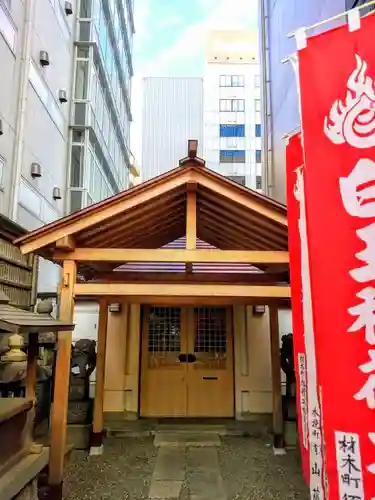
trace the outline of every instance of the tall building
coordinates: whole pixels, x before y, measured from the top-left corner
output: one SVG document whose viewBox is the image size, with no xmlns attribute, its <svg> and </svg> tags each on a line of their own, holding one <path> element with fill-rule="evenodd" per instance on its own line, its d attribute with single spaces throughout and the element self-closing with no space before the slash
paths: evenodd
<svg viewBox="0 0 375 500">
<path fill-rule="evenodd" d="M 188 78 L 150 77 L 143 80 L 143 106 L 142 129 L 142 179 L 147 180 L 174 168 L 178 165 L 179 160 L 186 155 L 186 144 L 189 139 L 198 139 L 198 154 L 203 155 L 203 78 Z"/>
<path fill-rule="evenodd" d="M 264 144 L 263 155 L 265 163 L 265 187 L 267 194 L 285 203 L 285 142 L 283 135 L 296 129 L 300 122 L 297 93 L 296 79 L 291 65 L 281 62 L 289 55 L 296 51 L 295 39 L 287 35 L 302 26 L 306 27 L 327 19 L 346 10 L 367 3 L 363 0 L 260 0 L 260 29 L 262 72 L 262 121 L 264 125 Z M 333 26 L 333 24 L 327 24 L 323 27 L 318 27 L 315 33 Z M 334 22 L 339 23 L 346 21 L 344 17 Z"/>
<path fill-rule="evenodd" d="M 0 115 L 0 212 L 29 230 L 56 219 L 65 213 L 64 201 L 66 189 L 66 163 L 68 148 L 69 106 L 72 76 L 72 50 L 74 38 L 74 13 L 72 3 L 58 0 L 0 0 L 0 50 L 1 72 Z M 56 284 L 59 277 L 59 268 L 43 260 L 40 265 L 39 280 L 39 292 L 48 292 L 52 288 L 56 291 Z"/>
<path fill-rule="evenodd" d="M 1 74 L 0 111 L 0 213 L 16 222 L 24 228 L 30 230 L 59 218 L 68 212 L 85 206 L 129 186 L 133 169 L 129 146 L 130 99 L 132 68 L 132 43 L 134 31 L 133 0 L 82 0 L 78 1 L 50 0 L 0 0 L 0 50 Z M 38 293 L 55 294 L 60 277 L 60 267 L 40 258 L 38 282 Z"/>
<path fill-rule="evenodd" d="M 131 79 L 133 75 L 132 53 L 134 29 L 133 0 L 81 0 L 79 8 L 74 51 L 74 79 L 70 137 L 71 149 L 69 163 L 69 192 L 68 211 L 75 211 L 103 199 L 128 187 L 131 180 L 132 162 L 130 151 L 131 93 Z"/>
<path fill-rule="evenodd" d="M 262 190 L 261 123 L 260 76 L 257 36 L 256 31 L 213 31 L 208 38 L 208 42 L 204 83 L 204 156 L 208 167 L 236 181 L 253 189 Z"/>
</svg>

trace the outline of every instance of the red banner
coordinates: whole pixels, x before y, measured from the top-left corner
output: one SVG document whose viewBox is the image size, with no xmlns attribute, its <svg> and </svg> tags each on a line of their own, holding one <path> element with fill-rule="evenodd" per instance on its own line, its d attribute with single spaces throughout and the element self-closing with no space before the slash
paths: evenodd
<svg viewBox="0 0 375 500">
<path fill-rule="evenodd" d="M 306 355 L 304 333 L 302 298 L 301 259 L 301 244 L 299 228 L 300 204 L 296 196 L 297 173 L 303 166 L 303 152 L 300 133 L 289 138 L 286 148 L 286 180 L 288 219 L 288 227 L 292 305 L 293 339 L 296 380 L 296 398 L 298 422 L 298 428 L 303 472 L 306 483 L 310 485 L 308 418 L 307 376 Z"/>
<path fill-rule="evenodd" d="M 309 254 L 313 320 L 316 352 L 318 382 L 320 387 L 326 475 L 327 479 L 326 497 L 330 500 L 370 500 L 375 497 L 375 224 L 375 54 L 374 46 L 375 15 L 361 19 L 360 28 L 350 31 L 347 25 L 307 39 L 307 46 L 298 52 L 302 122 L 305 162 L 304 176 L 308 250 Z"/>
</svg>

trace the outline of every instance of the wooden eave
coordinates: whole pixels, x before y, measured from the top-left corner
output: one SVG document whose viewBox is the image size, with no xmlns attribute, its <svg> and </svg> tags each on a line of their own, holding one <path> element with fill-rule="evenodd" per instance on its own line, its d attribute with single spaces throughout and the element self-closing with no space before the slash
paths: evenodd
<svg viewBox="0 0 375 500">
<path fill-rule="evenodd" d="M 185 160 L 182 166 L 155 178 L 33 231 L 15 241 L 20 247 L 23 253 L 35 252 L 47 258 L 52 258 L 58 243 L 71 237 L 76 248 L 111 248 L 150 249 L 159 248 L 170 242 L 184 236 L 186 228 L 186 205 L 187 193 L 191 190 L 196 191 L 196 225 L 197 237 L 221 250 L 266 250 L 287 251 L 288 245 L 286 207 L 267 197 L 240 185 L 204 167 L 199 159 Z M 101 271 L 107 271 L 112 268 L 108 266 Z"/>
</svg>

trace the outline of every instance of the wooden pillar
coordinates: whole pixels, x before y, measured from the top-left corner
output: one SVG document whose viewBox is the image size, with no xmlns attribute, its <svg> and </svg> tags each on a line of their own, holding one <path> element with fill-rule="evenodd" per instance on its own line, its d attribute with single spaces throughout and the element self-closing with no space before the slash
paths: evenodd
<svg viewBox="0 0 375 500">
<path fill-rule="evenodd" d="M 270 322 L 270 333 L 271 355 L 272 383 L 273 405 L 273 422 L 274 444 L 274 449 L 276 454 L 284 453 L 284 441 L 283 418 L 282 405 L 281 382 L 280 344 L 279 333 L 278 308 L 275 306 L 269 306 Z"/>
<path fill-rule="evenodd" d="M 186 249 L 196 249 L 197 229 L 197 213 L 196 184 L 188 184 L 186 209 Z M 193 263 L 185 263 L 185 273 L 193 273 Z"/>
<path fill-rule="evenodd" d="M 186 249 L 196 249 L 197 229 L 197 220 L 196 185 L 194 184 L 188 184 L 187 198 L 186 215 Z"/>
<path fill-rule="evenodd" d="M 56 363 L 54 383 L 54 394 L 51 418 L 50 448 L 49 469 L 49 483 L 48 500 L 62 500 L 62 487 L 64 463 L 66 447 L 67 421 L 68 398 L 70 377 L 71 354 L 72 338 L 72 332 L 58 332 Z M 74 285 L 76 281 L 76 261 L 64 260 L 62 282 L 60 293 L 60 309 L 59 318 L 63 321 L 69 323 L 73 323 L 74 303 Z"/>
<path fill-rule="evenodd" d="M 99 321 L 98 330 L 97 349 L 96 372 L 95 395 L 93 421 L 93 427 L 91 441 L 90 455 L 100 455 L 103 451 L 103 410 L 104 396 L 105 374 L 106 346 L 107 336 L 108 312 L 108 304 L 106 299 L 101 299 L 99 303 Z"/>
</svg>

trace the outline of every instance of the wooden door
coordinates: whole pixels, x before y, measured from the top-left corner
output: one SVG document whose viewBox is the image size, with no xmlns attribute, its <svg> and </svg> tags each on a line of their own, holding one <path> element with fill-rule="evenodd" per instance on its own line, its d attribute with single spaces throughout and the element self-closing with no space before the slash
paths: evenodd
<svg viewBox="0 0 375 500">
<path fill-rule="evenodd" d="M 187 364 L 187 416 L 192 417 L 234 417 L 234 411 L 233 349 L 231 308 L 219 307 L 196 307 L 188 310 L 188 353 L 194 353 L 195 361 Z"/>
<path fill-rule="evenodd" d="M 186 308 L 174 307 L 145 307 L 143 315 L 141 389 L 140 415 L 146 417 L 185 417 L 187 413 L 187 387 L 186 380 L 187 364 L 180 361 L 180 354 L 187 351 L 186 320 Z"/>
</svg>

